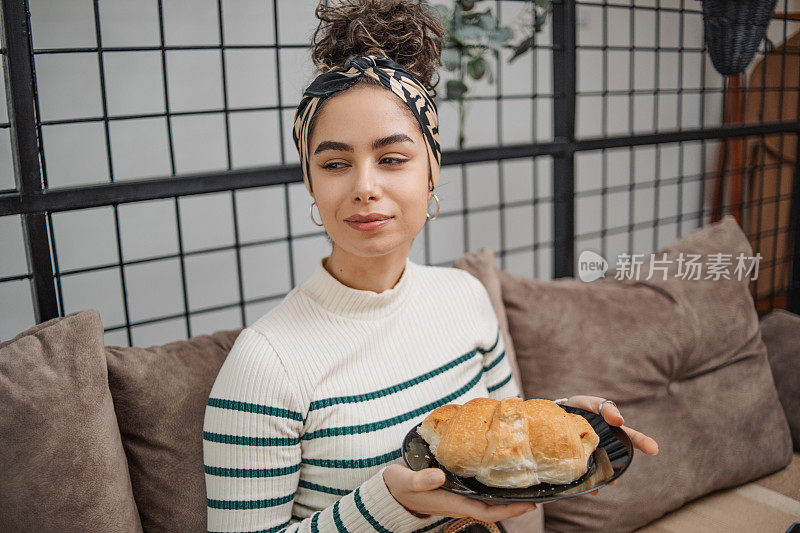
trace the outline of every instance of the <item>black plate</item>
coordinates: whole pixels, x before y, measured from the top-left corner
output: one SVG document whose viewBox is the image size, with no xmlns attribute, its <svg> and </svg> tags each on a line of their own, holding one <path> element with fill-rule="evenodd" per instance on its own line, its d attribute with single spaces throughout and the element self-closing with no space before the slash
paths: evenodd
<svg viewBox="0 0 800 533">
<path fill-rule="evenodd" d="M 406 436 L 402 446 L 402 455 L 407 467 L 416 471 L 428 468 L 439 468 L 445 472 L 446 480 L 440 488 L 463 496 L 495 503 L 528 502 L 547 502 L 576 496 L 587 493 L 607 484 L 621 475 L 631 463 L 633 456 L 633 447 L 630 438 L 621 428 L 607 424 L 599 415 L 582 409 L 558 404 L 568 412 L 578 414 L 587 419 L 599 437 L 599 444 L 594 453 L 589 457 L 587 473 L 571 483 L 563 485 L 543 483 L 525 488 L 505 488 L 493 487 L 482 484 L 473 477 L 459 477 L 441 466 L 430 451 L 427 442 L 419 436 L 414 426 Z"/>
</svg>

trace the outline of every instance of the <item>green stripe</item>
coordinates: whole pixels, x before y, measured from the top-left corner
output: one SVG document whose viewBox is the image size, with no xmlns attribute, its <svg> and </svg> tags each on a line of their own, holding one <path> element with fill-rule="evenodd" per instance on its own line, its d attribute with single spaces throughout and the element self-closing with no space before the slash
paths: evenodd
<svg viewBox="0 0 800 533">
<path fill-rule="evenodd" d="M 506 378 L 499 383 L 495 385 L 491 386 L 488 386 L 487 389 L 490 393 L 502 387 L 511 380 L 513 374 L 509 374 Z"/>
<path fill-rule="evenodd" d="M 360 487 L 355 490 L 354 497 L 355 503 L 358 509 L 364 517 L 370 524 L 374 529 L 380 533 L 393 533 L 381 525 L 369 512 L 361 499 L 359 491 Z"/>
<path fill-rule="evenodd" d="M 293 501 L 295 493 L 286 496 L 259 500 L 227 500 L 207 499 L 207 506 L 210 508 L 232 510 L 247 510 L 267 508 L 281 505 Z"/>
<path fill-rule="evenodd" d="M 304 488 L 320 492 L 342 496 L 349 494 L 352 490 L 339 489 L 318 484 L 303 480 L 300 480 L 298 486 Z"/>
<path fill-rule="evenodd" d="M 256 446 L 287 446 L 296 445 L 300 442 L 300 438 L 286 437 L 288 438 L 276 437 L 258 437 L 240 436 L 216 433 L 203 431 L 203 439 L 210 442 L 215 442 L 229 444 Z"/>
<path fill-rule="evenodd" d="M 451 517 L 445 517 L 424 527 L 415 530 L 411 533 L 423 533 L 436 528 L 454 519 Z M 319 533 L 318 522 L 321 511 L 317 511 L 310 517 L 311 519 L 310 528 L 312 533 Z M 294 525 L 289 522 L 285 522 L 284 524 L 268 529 L 261 530 L 251 533 L 278 533 L 278 531 L 285 531 L 287 525 Z M 380 531 L 389 531 L 387 530 L 378 528 L 383 526 L 373 524 L 373 526 Z M 292 515 L 292 516 L 302 522 L 303 518 Z M 359 503 L 361 501 L 359 495 Z"/>
<path fill-rule="evenodd" d="M 449 517 L 445 517 L 437 521 L 422 528 L 416 529 L 411 533 L 421 533 L 437 528 L 437 527 L 446 523 L 454 519 L 455 518 Z"/>
<path fill-rule="evenodd" d="M 240 532 L 243 533 L 277 533 L 281 531 L 285 531 L 287 526 L 292 524 L 288 521 L 281 524 L 268 529 L 263 529 L 254 531 L 246 532 Z M 208 533 L 214 533 L 209 530 Z"/>
<path fill-rule="evenodd" d="M 217 467 L 204 465 L 206 475 L 207 474 L 225 477 L 246 478 L 275 477 L 290 474 L 298 471 L 301 465 L 299 463 L 288 467 L 253 469 L 244 469 Z"/>
<path fill-rule="evenodd" d="M 347 396 L 334 397 L 311 401 L 309 412 L 315 410 L 343 403 L 354 403 L 366 401 L 386 396 L 390 394 L 396 393 L 413 386 L 424 382 L 436 376 L 469 360 L 477 353 L 485 354 L 490 352 L 495 349 L 500 337 L 500 330 L 498 326 L 496 338 L 493 345 L 489 349 L 484 349 L 477 347 L 448 363 L 428 372 L 398 384 L 393 385 L 373 392 Z"/>
<path fill-rule="evenodd" d="M 454 360 L 446 364 L 431 371 L 406 381 L 374 392 L 355 395 L 335 397 L 312 401 L 310 405 L 309 411 L 320 409 L 337 404 L 346 403 L 353 403 L 371 400 L 392 394 L 403 390 L 428 380 L 470 359 L 480 350 L 476 348 Z"/>
<path fill-rule="evenodd" d="M 261 414 L 285 418 L 298 421 L 303 423 L 303 417 L 300 413 L 282 408 L 232 400 L 217 398 L 209 398 L 207 405 L 213 407 L 257 414 Z"/>
<path fill-rule="evenodd" d="M 489 371 L 498 364 L 502 360 L 505 355 L 505 350 L 500 353 L 500 354 L 494 361 L 487 366 L 483 367 L 484 372 L 488 372 Z"/>
<path fill-rule="evenodd" d="M 401 450 L 399 449 L 374 457 L 363 459 L 343 460 L 321 459 L 303 459 L 301 463 L 328 468 L 349 468 L 351 469 L 372 467 L 378 465 L 389 462 L 401 456 Z"/>
<path fill-rule="evenodd" d="M 483 368 L 481 368 L 477 375 L 468 383 L 456 391 L 438 400 L 403 414 L 378 422 L 353 426 L 345 426 L 341 427 L 325 428 L 304 434 L 300 439 L 305 440 L 333 436 L 358 434 L 376 431 L 402 423 L 415 417 L 421 414 L 427 413 L 436 408 L 449 402 L 449 401 L 462 395 L 468 391 L 479 382 L 483 374 Z"/>
<path fill-rule="evenodd" d="M 485 350 L 483 350 L 479 349 L 480 352 L 485 354 L 490 352 L 494 350 L 496 347 L 499 341 L 500 337 L 500 328 L 498 324 L 497 334 L 496 332 L 496 338 L 493 345 L 489 348 Z"/>
<path fill-rule="evenodd" d="M 341 520 L 338 509 L 340 500 L 338 500 L 334 503 L 333 510 L 333 518 L 338 531 L 341 533 L 349 533 L 345 526 Z"/>
</svg>

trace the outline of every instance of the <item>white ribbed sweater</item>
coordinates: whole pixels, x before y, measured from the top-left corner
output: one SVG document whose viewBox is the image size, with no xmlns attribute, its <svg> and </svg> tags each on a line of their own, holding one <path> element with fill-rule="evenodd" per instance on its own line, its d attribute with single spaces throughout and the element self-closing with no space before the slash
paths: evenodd
<svg viewBox="0 0 800 533">
<path fill-rule="evenodd" d="M 408 259 L 401 277 L 393 288 L 379 293 L 351 288 L 338 281 L 323 267 L 321 259 L 308 279 L 290 291 L 281 303 L 241 332 L 220 370 L 211 391 L 205 413 L 203 440 L 209 531 L 266 532 L 388 532 L 441 531 L 449 518 L 438 516 L 421 519 L 408 512 L 389 492 L 381 474 L 390 463 L 405 464 L 400 454 L 403 438 L 435 408 L 449 403 L 462 404 L 475 397 L 503 398 L 521 394 L 512 376 L 490 299 L 482 283 L 466 270 L 417 264 Z"/>
</svg>

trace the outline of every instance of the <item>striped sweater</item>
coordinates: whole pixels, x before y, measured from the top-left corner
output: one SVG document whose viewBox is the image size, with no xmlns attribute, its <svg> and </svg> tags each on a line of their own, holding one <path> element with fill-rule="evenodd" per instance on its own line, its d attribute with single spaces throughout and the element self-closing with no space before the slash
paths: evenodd
<svg viewBox="0 0 800 533">
<path fill-rule="evenodd" d="M 449 518 L 435 515 L 425 519 L 417 518 L 395 500 L 384 483 L 383 471 L 390 463 L 404 464 L 400 449 L 404 436 L 434 409 L 449 403 L 462 404 L 475 397 L 503 398 L 520 394 L 505 355 L 503 341 L 489 296 L 481 282 L 464 269 L 416 264 L 409 259 L 395 287 L 379 293 L 351 288 L 341 283 L 324 268 L 321 258 L 309 278 L 289 292 L 280 304 L 240 332 L 211 389 L 205 413 L 203 439 L 209 531 L 266 532 L 440 532 Z"/>
</svg>

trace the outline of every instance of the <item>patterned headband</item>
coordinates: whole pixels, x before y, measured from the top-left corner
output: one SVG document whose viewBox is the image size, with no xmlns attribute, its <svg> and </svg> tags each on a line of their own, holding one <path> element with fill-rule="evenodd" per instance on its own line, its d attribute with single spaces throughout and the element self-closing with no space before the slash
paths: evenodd
<svg viewBox="0 0 800 533">
<path fill-rule="evenodd" d="M 441 153 L 438 130 L 438 114 L 436 106 L 428 91 L 415 79 L 413 75 L 393 60 L 384 56 L 369 55 L 354 57 L 342 67 L 338 67 L 317 76 L 304 92 L 303 97 L 296 111 L 293 132 L 293 138 L 299 152 L 304 181 L 307 189 L 311 194 L 308 136 L 308 129 L 312 117 L 322 101 L 331 95 L 355 84 L 362 75 L 367 75 L 379 81 L 403 100 L 410 109 L 421 126 L 426 144 L 433 185 L 437 185 L 439 179 L 441 162 Z"/>
</svg>

